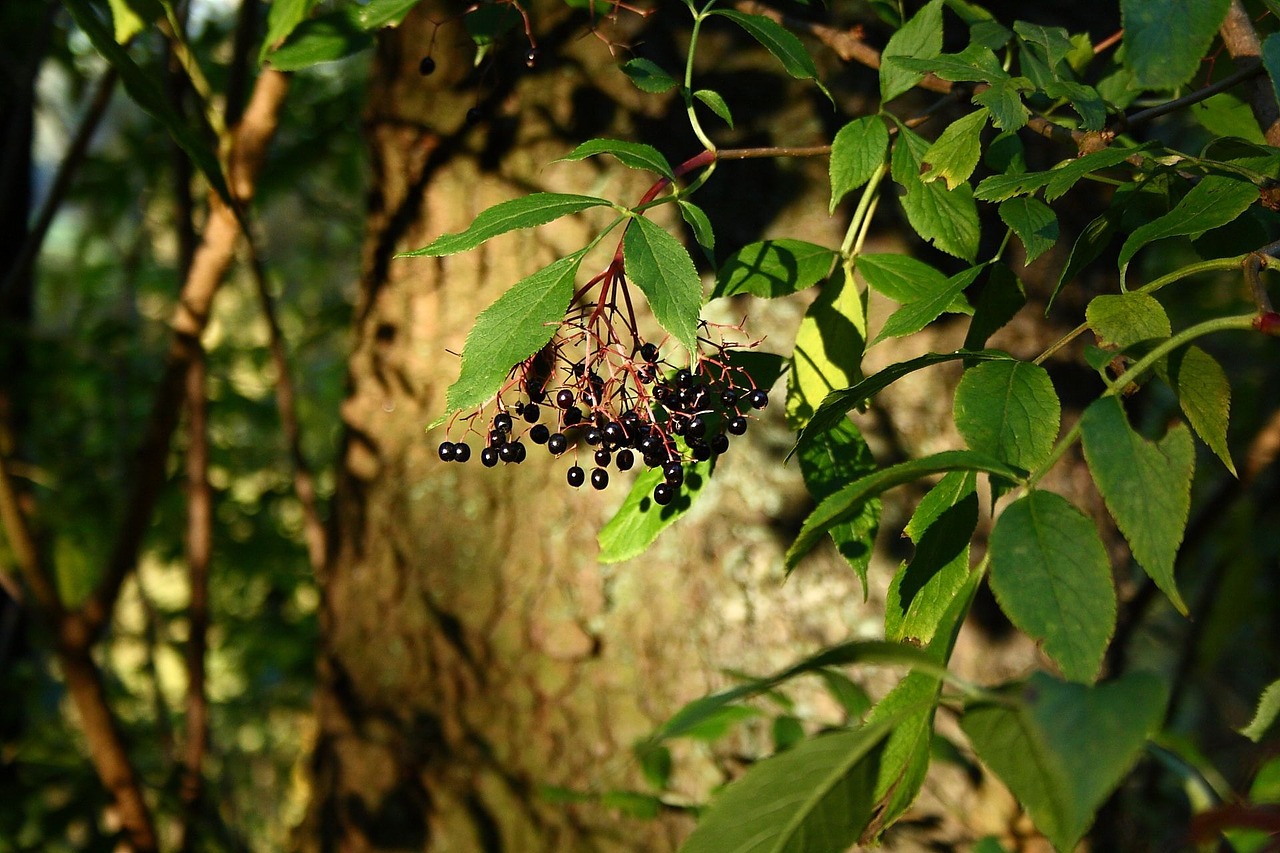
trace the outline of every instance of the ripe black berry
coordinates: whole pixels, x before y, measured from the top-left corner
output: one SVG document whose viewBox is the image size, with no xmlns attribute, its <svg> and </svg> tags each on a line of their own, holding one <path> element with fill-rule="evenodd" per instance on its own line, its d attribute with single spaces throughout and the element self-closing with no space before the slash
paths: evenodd
<svg viewBox="0 0 1280 853">
<path fill-rule="evenodd" d="M 659 352 L 658 347 L 652 343 L 646 343 L 641 348 L 640 353 L 645 362 L 652 363 L 658 362 Z"/>
<path fill-rule="evenodd" d="M 550 436 L 550 430 L 545 424 L 537 424 L 529 430 L 529 437 L 532 442 L 539 445 L 547 443 Z"/>
<path fill-rule="evenodd" d="M 695 379 L 688 369 L 681 369 L 676 375 L 674 380 L 677 387 L 681 389 L 691 388 L 695 383 Z"/>
<path fill-rule="evenodd" d="M 604 436 L 600 430 L 592 428 L 585 431 L 583 438 L 588 445 L 593 446 L 599 445 Z"/>
<path fill-rule="evenodd" d="M 494 429 L 506 432 L 511 432 L 513 425 L 513 421 L 509 413 L 505 412 L 500 412 L 494 416 L 493 423 Z"/>
<path fill-rule="evenodd" d="M 564 452 L 568 447 L 568 440 L 564 434 L 558 432 L 553 434 L 548 438 L 547 443 L 548 450 L 553 454 L 558 455 Z"/>
<path fill-rule="evenodd" d="M 568 469 L 567 476 L 567 481 L 569 485 L 575 488 L 580 487 L 585 481 L 585 472 L 580 466 L 574 465 Z"/>
<path fill-rule="evenodd" d="M 665 506 L 671 503 L 675 496 L 676 492 L 675 487 L 665 482 L 656 485 L 653 494 L 653 498 L 656 503 L 661 506 Z"/>
<path fill-rule="evenodd" d="M 663 465 L 664 480 L 673 486 L 678 486 L 682 484 L 684 480 L 684 469 L 679 461 L 672 460 Z"/>
<path fill-rule="evenodd" d="M 721 392 L 721 399 L 725 406 L 734 406 L 738 399 L 738 395 L 736 391 L 732 389 L 726 389 Z"/>
<path fill-rule="evenodd" d="M 461 442 L 454 445 L 453 454 L 453 460 L 460 463 L 464 463 L 469 460 L 471 453 L 470 447 L 465 443 Z"/>
<path fill-rule="evenodd" d="M 556 396 L 556 405 L 562 409 L 568 409 L 574 402 L 574 395 L 572 391 L 568 389 L 561 389 Z"/>
<path fill-rule="evenodd" d="M 576 406 L 571 406 L 565 409 L 563 416 L 563 421 L 566 426 L 571 426 L 580 422 L 582 418 L 582 411 Z"/>
<path fill-rule="evenodd" d="M 706 435 L 707 427 L 705 422 L 700 416 L 696 416 L 688 421 L 686 433 L 691 438 L 700 438 Z"/>
<path fill-rule="evenodd" d="M 441 461 L 448 462 L 453 461 L 454 457 L 454 446 L 451 442 L 445 441 L 439 445 L 438 454 Z"/>
<path fill-rule="evenodd" d="M 618 422 L 612 422 L 605 425 L 603 432 L 605 439 L 616 445 L 620 445 L 627 441 L 627 433 L 622 423 Z"/>
<path fill-rule="evenodd" d="M 712 455 L 711 447 L 704 441 L 700 440 L 690 442 L 690 449 L 695 459 L 699 461 L 706 461 L 710 459 Z"/>
<path fill-rule="evenodd" d="M 496 428 L 489 431 L 488 437 L 490 445 L 495 447 L 504 445 L 507 440 L 507 434 L 502 430 Z"/>
<path fill-rule="evenodd" d="M 499 454 L 496 448 L 491 447 L 487 447 L 481 450 L 480 458 L 481 462 L 484 467 L 491 468 L 495 466 L 499 460 Z"/>
<path fill-rule="evenodd" d="M 729 449 L 729 440 L 727 436 L 722 433 L 718 433 L 711 438 L 709 444 L 713 453 L 718 455 L 723 454 Z"/>
<path fill-rule="evenodd" d="M 626 471 L 632 468 L 634 463 L 634 453 L 629 449 L 623 449 L 617 453 L 615 459 L 616 467 L 621 471 Z"/>
<path fill-rule="evenodd" d="M 502 444 L 498 449 L 499 458 L 504 462 L 511 463 L 516 462 L 518 453 L 516 443 Z"/>
<path fill-rule="evenodd" d="M 514 456 L 513 461 L 517 464 L 525 460 L 527 453 L 526 449 L 522 442 L 517 441 L 508 446 L 513 447 Z"/>
<path fill-rule="evenodd" d="M 594 489 L 598 490 L 602 490 L 607 487 L 609 479 L 608 472 L 602 468 L 594 468 L 591 473 L 591 484 Z"/>
<path fill-rule="evenodd" d="M 601 467 L 605 467 L 609 465 L 612 455 L 608 450 L 602 448 L 595 451 L 594 455 L 594 459 L 597 465 Z"/>
<path fill-rule="evenodd" d="M 426 56 L 421 61 L 419 65 L 419 73 L 423 76 L 430 76 L 436 69 L 436 61 L 430 56 Z"/>
<path fill-rule="evenodd" d="M 737 416 L 729 420 L 726 425 L 727 431 L 734 435 L 743 435 L 747 431 L 748 425 L 747 419 L 741 416 Z"/>
<path fill-rule="evenodd" d="M 768 403 L 768 395 L 763 389 L 756 389 L 746 397 L 751 406 L 756 409 L 764 409 Z"/>
<path fill-rule="evenodd" d="M 530 423 L 536 423 L 540 417 L 540 409 L 538 405 L 534 403 L 531 403 L 524 406 L 523 415 L 524 419 Z"/>
</svg>

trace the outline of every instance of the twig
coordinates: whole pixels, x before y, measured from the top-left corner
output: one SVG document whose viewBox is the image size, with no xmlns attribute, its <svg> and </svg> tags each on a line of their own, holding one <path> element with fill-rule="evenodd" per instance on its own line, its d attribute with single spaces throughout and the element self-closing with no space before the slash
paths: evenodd
<svg viewBox="0 0 1280 853">
<path fill-rule="evenodd" d="M 1232 0 L 1220 32 L 1224 45 L 1238 67 L 1242 69 L 1260 63 L 1261 45 L 1248 13 L 1241 0 Z M 1280 113 L 1268 77 L 1254 77 L 1246 82 L 1247 99 L 1254 116 L 1263 130 L 1266 142 L 1273 146 L 1280 145 Z"/>
<path fill-rule="evenodd" d="M 1130 115 L 1121 117 L 1110 126 L 1117 132 L 1122 132 L 1156 118 L 1205 100 L 1219 93 L 1226 91 L 1259 75 L 1265 70 L 1261 61 L 1245 61 L 1238 70 L 1214 83 L 1180 97 Z"/>
<path fill-rule="evenodd" d="M 303 511 L 303 531 L 310 565 L 318 577 L 323 572 L 327 550 L 325 529 L 319 515 L 313 474 L 301 448 L 300 424 L 297 416 L 296 395 L 292 380 L 284 338 L 267 284 L 264 266 L 254 240 L 250 237 L 247 242 L 250 265 L 263 314 L 269 329 L 269 348 L 276 371 L 275 393 L 282 428 L 288 447 L 293 467 L 294 488 Z"/>
</svg>

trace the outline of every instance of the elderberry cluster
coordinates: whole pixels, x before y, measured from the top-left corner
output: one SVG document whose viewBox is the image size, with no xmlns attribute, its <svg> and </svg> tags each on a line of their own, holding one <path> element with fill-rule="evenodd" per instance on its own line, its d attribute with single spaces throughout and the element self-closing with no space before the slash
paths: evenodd
<svg viewBox="0 0 1280 853">
<path fill-rule="evenodd" d="M 663 471 L 663 481 L 653 490 L 653 501 L 661 506 L 673 502 L 685 480 L 685 462 L 709 460 L 728 451 L 731 439 L 747 432 L 750 412 L 765 408 L 769 397 L 731 357 L 733 345 L 703 337 L 698 340 L 711 350 L 700 357 L 693 368 L 676 368 L 661 357 L 658 346 L 637 340 L 630 353 L 614 345 L 595 348 L 581 359 L 573 356 L 584 337 L 579 333 L 557 338 L 512 371 L 512 378 L 494 402 L 497 411 L 484 420 L 488 406 L 461 419 L 467 433 L 483 444 L 479 454 L 481 465 L 518 464 L 526 459 L 529 445 L 543 446 L 554 457 L 573 456 L 565 480 L 576 489 L 588 481 L 599 491 L 609 486 L 610 468 L 626 472 L 638 463 Z M 466 462 L 471 456 L 471 445 L 465 440 L 444 442 L 438 448 L 442 461 Z"/>
</svg>

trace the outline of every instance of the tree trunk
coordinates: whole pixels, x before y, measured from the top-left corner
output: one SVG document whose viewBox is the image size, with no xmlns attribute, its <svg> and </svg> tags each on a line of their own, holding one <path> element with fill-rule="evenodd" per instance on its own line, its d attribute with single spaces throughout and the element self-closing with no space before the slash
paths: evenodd
<svg viewBox="0 0 1280 853">
<path fill-rule="evenodd" d="M 464 228 L 485 207 L 536 189 L 599 194 L 634 204 L 649 181 L 598 162 L 546 166 L 576 145 L 575 132 L 607 135 L 662 121 L 630 109 L 646 102 L 613 67 L 616 61 L 579 19 L 555 21 L 540 36 L 542 63 L 526 72 L 523 45 L 508 46 L 481 87 L 481 122 L 467 124 L 477 88 L 463 84 L 468 60 L 459 23 L 445 24 L 434 41 L 435 74 L 418 74 L 439 9 L 416 14 L 379 44 L 366 123 L 373 171 L 366 250 L 343 418 L 346 430 L 324 597 L 313 802 L 300 842 L 308 850 L 672 850 L 693 822 L 676 808 L 655 819 L 633 819 L 594 801 L 555 802 L 540 793 L 546 785 L 592 794 L 647 788 L 629 747 L 685 702 L 725 683 L 724 668 L 763 673 L 825 643 L 845 639 L 858 622 L 876 618 L 848 567 L 820 559 L 783 585 L 780 555 L 809 504 L 795 467 L 780 465 L 790 440 L 775 405 L 751 441 L 729 454 L 691 513 L 644 556 L 620 565 L 598 565 L 596 535 L 630 485 L 621 474 L 605 493 L 565 485 L 566 463 L 536 452 L 521 466 L 443 465 L 435 454 L 443 434 L 423 431 L 444 409 L 444 390 L 457 374 L 459 353 L 476 314 L 523 275 L 586 244 L 599 220 L 577 219 L 496 239 L 475 252 L 438 259 L 393 260 L 391 255 Z M 714 759 L 690 747 L 678 756 L 675 791 L 699 802 L 725 775 Z M 674 163 L 699 150 L 673 136 L 659 142 Z M 760 755 L 765 726 L 755 726 L 732 748 Z M 834 701 L 815 695 L 814 715 L 839 720 Z M 819 230 L 810 238 L 838 245 L 840 235 Z M 809 200 L 826 230 L 825 200 Z"/>
</svg>

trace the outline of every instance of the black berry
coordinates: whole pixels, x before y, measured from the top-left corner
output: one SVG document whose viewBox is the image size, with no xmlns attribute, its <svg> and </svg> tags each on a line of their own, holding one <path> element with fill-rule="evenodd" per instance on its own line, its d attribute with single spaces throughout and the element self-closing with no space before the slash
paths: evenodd
<svg viewBox="0 0 1280 853">
<path fill-rule="evenodd" d="M 454 445 L 453 456 L 455 462 L 464 463 L 469 460 L 471 453 L 470 447 L 465 443 L 461 442 Z"/>
<path fill-rule="evenodd" d="M 722 433 L 718 433 L 710 439 L 709 444 L 713 453 L 718 455 L 723 454 L 729 449 L 729 438 Z"/>
<path fill-rule="evenodd" d="M 712 448 L 704 441 L 698 440 L 690 443 L 690 449 L 695 459 L 699 461 L 706 461 L 710 459 L 712 455 Z"/>
<path fill-rule="evenodd" d="M 649 363 L 654 363 L 658 361 L 659 353 L 658 347 L 652 343 L 646 343 L 641 348 L 640 353 L 643 359 Z"/>
<path fill-rule="evenodd" d="M 564 452 L 568 447 L 568 440 L 564 434 L 558 432 L 549 436 L 547 443 L 548 450 L 553 454 L 558 455 Z"/>
<path fill-rule="evenodd" d="M 583 438 L 586 443 L 591 446 L 596 446 L 603 440 L 604 436 L 600 430 L 592 428 L 585 431 Z"/>
<path fill-rule="evenodd" d="M 489 431 L 488 437 L 490 445 L 495 447 L 504 445 L 507 440 L 507 435 L 505 431 L 496 428 Z"/>
<path fill-rule="evenodd" d="M 571 426 L 580 422 L 582 418 L 582 411 L 576 406 L 571 406 L 565 409 L 563 416 L 563 421 L 566 426 Z"/>
<path fill-rule="evenodd" d="M 634 463 L 634 453 L 629 449 L 623 449 L 617 453 L 615 459 L 616 467 L 621 471 L 626 471 L 632 468 Z"/>
<path fill-rule="evenodd" d="M 538 424 L 529 429 L 529 437 L 532 442 L 536 444 L 544 444 L 548 442 L 550 435 L 550 430 L 545 424 Z"/>
<path fill-rule="evenodd" d="M 438 450 L 438 454 L 441 461 L 448 462 L 453 461 L 454 457 L 454 446 L 451 442 L 445 441 L 440 444 Z"/>
<path fill-rule="evenodd" d="M 684 471 L 680 462 L 674 460 L 668 462 L 663 465 L 664 480 L 673 486 L 678 486 L 682 484 L 684 480 Z"/>
<path fill-rule="evenodd" d="M 585 481 L 585 472 L 580 466 L 574 465 L 568 469 L 567 476 L 567 481 L 569 485 L 575 488 L 580 487 Z"/>
<path fill-rule="evenodd" d="M 653 493 L 653 499 L 658 505 L 665 506 L 671 503 L 675 496 L 676 491 L 674 487 L 664 481 L 656 486 Z"/>
<path fill-rule="evenodd" d="M 608 450 L 602 448 L 595 451 L 593 458 L 598 466 L 605 467 L 609 465 L 612 455 Z"/>
<path fill-rule="evenodd" d="M 687 389 L 692 387 L 695 383 L 695 379 L 688 369 L 681 369 L 676 375 L 674 380 L 677 387 L 681 389 Z"/>
<path fill-rule="evenodd" d="M 568 389 L 561 389 L 556 396 L 556 405 L 562 409 L 568 409 L 574 402 L 574 395 L 572 391 Z"/>
<path fill-rule="evenodd" d="M 487 447 L 481 450 L 480 458 L 481 462 L 484 467 L 491 468 L 495 466 L 499 460 L 499 454 L 496 448 L 491 447 Z"/>
<path fill-rule="evenodd" d="M 493 425 L 494 429 L 500 430 L 504 432 L 511 432 L 513 425 L 513 421 L 509 413 L 505 412 L 501 412 L 494 416 Z"/>
<path fill-rule="evenodd" d="M 590 479 L 592 487 L 597 490 L 602 490 L 607 487 L 609 479 L 608 472 L 602 468 L 596 468 L 592 470 Z"/>
<path fill-rule="evenodd" d="M 726 426 L 727 431 L 734 435 L 743 435 L 747 431 L 748 425 L 747 419 L 741 416 L 737 416 L 729 420 Z"/>
<path fill-rule="evenodd" d="M 517 464 L 525 460 L 527 453 L 526 449 L 522 442 L 517 441 L 508 446 L 513 447 L 514 455 L 513 461 Z"/>
<path fill-rule="evenodd" d="M 764 409 L 768 403 L 768 395 L 763 389 L 756 389 L 746 397 L 751 406 L 756 409 Z"/>
<path fill-rule="evenodd" d="M 504 462 L 511 463 L 518 461 L 517 458 L 518 452 L 516 443 L 502 444 L 498 449 L 499 458 Z"/>
<path fill-rule="evenodd" d="M 696 416 L 688 421 L 686 433 L 691 438 L 700 438 L 706 435 L 707 427 L 705 422 L 700 416 Z"/>
<path fill-rule="evenodd" d="M 430 76 L 436 69 L 437 65 L 435 60 L 430 56 L 425 56 L 420 62 L 418 72 L 423 76 Z"/>
<path fill-rule="evenodd" d="M 523 416 L 526 421 L 530 423 L 536 423 L 540 417 L 540 409 L 538 405 L 534 403 L 526 404 L 523 411 Z"/>
</svg>

